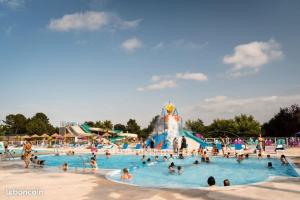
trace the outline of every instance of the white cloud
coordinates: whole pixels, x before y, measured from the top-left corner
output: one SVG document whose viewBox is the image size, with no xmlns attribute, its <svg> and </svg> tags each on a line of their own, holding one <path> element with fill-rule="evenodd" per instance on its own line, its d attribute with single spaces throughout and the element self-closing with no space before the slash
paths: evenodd
<svg viewBox="0 0 300 200">
<path fill-rule="evenodd" d="M 221 96 L 216 96 L 211 98 L 207 98 L 203 101 L 207 102 L 211 102 L 216 103 L 224 102 L 227 98 L 226 96 L 219 95 Z"/>
<path fill-rule="evenodd" d="M 190 73 L 186 72 L 184 73 L 177 73 L 174 75 L 153 75 L 151 78 L 151 82 L 148 86 L 144 87 L 139 87 L 138 86 L 137 91 L 154 90 L 160 90 L 168 88 L 172 88 L 177 87 L 180 80 L 185 80 L 200 81 L 204 81 L 208 80 L 207 76 L 205 74 L 201 73 Z"/>
<path fill-rule="evenodd" d="M 162 49 L 166 47 L 166 48 L 177 49 L 194 50 L 201 49 L 208 45 L 208 42 L 201 43 L 197 43 L 192 41 L 189 41 L 185 39 L 180 39 L 169 42 L 160 42 L 154 46 L 153 47 L 152 49 L 157 50 L 158 50 Z"/>
<path fill-rule="evenodd" d="M 268 40 L 270 41 L 264 42 L 260 41 L 255 41 L 250 43 L 244 44 L 239 45 L 234 48 L 234 53 L 231 55 L 225 55 L 223 59 L 223 63 L 226 64 L 232 65 L 230 73 L 231 75 L 236 77 L 243 76 L 256 73 L 260 70 L 262 66 L 271 62 L 272 61 L 280 59 L 283 57 L 283 52 L 281 51 L 281 47 L 279 43 L 272 39 Z"/>
<path fill-rule="evenodd" d="M 131 21 L 125 21 L 123 20 L 119 17 L 111 13 L 105 12 L 87 11 L 85 12 L 80 12 L 71 14 L 67 14 L 60 18 L 55 19 L 51 19 L 48 25 L 48 29 L 55 31 L 60 31 L 64 32 L 69 31 L 94 31 L 102 29 L 105 27 L 109 27 L 121 29 L 128 29 L 133 28 L 138 26 L 142 19 L 139 19 Z"/>
<path fill-rule="evenodd" d="M 134 28 L 138 26 L 142 20 L 143 19 L 139 19 L 131 21 L 123 21 L 122 19 L 118 18 L 119 24 L 120 26 L 118 27 L 125 29 L 129 29 Z"/>
<path fill-rule="evenodd" d="M 176 76 L 177 78 L 182 79 L 189 80 L 200 81 L 204 81 L 208 80 L 208 79 L 206 75 L 202 73 L 177 73 Z"/>
<path fill-rule="evenodd" d="M 249 98 L 228 98 L 230 97 L 220 95 L 202 100 L 195 104 L 189 107 L 183 109 L 184 114 L 187 119 L 191 118 L 192 119 L 201 118 L 207 123 L 211 123 L 214 119 L 218 118 L 222 118 L 226 119 L 231 118 L 242 113 L 254 115 L 254 117 L 263 123 L 270 119 L 277 112 L 278 112 L 280 107 L 284 107 L 289 106 L 293 104 L 300 104 L 300 95 L 280 96 L 265 96 Z"/>
<path fill-rule="evenodd" d="M 130 52 L 134 51 L 142 46 L 142 42 L 136 37 L 132 37 L 132 38 L 125 40 L 121 45 L 122 48 L 127 51 Z"/>
<path fill-rule="evenodd" d="M 173 80 L 161 80 L 163 81 L 156 82 L 149 85 L 145 87 L 141 87 L 137 88 L 138 91 L 153 90 L 160 90 L 168 88 L 173 88 L 177 86 L 176 82 Z"/>
<path fill-rule="evenodd" d="M 48 28 L 52 30 L 59 31 L 83 30 L 90 30 L 88 31 L 98 30 L 104 26 L 108 24 L 108 15 L 104 12 L 99 12 L 87 11 L 89 12 L 79 13 L 69 14 L 65 15 L 61 18 L 57 19 L 51 19 Z"/>
<path fill-rule="evenodd" d="M 12 9 L 17 9 L 23 6 L 24 6 L 25 2 L 25 0 L 0 0 L 0 4 L 2 4 Z"/>
</svg>

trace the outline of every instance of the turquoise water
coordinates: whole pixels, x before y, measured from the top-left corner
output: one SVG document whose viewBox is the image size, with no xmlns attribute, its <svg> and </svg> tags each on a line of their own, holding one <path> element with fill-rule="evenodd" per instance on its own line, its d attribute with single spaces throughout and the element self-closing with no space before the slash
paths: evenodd
<svg viewBox="0 0 300 200">
<path fill-rule="evenodd" d="M 128 168 L 134 178 L 127 183 L 131 184 L 148 187 L 188 188 L 205 187 L 207 186 L 207 178 L 214 175 L 217 185 L 222 186 L 224 179 L 229 179 L 232 186 L 233 185 L 238 185 L 249 184 L 264 181 L 273 176 L 297 177 L 298 175 L 290 165 L 281 165 L 281 162 L 277 159 L 262 159 L 252 158 L 246 159 L 239 164 L 234 158 L 227 159 L 220 157 L 212 157 L 210 164 L 202 163 L 195 165 L 192 164 L 195 158 L 189 157 L 182 160 L 178 159 L 174 159 L 175 166 L 183 166 L 183 173 L 180 175 L 176 174 L 172 175 L 168 173 L 168 169 L 169 161 L 165 162 L 162 161 L 162 157 L 160 157 L 158 162 L 152 162 L 146 165 L 142 164 L 141 157 L 132 155 L 133 156 L 115 155 L 108 159 L 104 156 L 98 156 L 97 161 L 99 168 L 112 169 L 119 169 Z M 45 156 L 42 158 L 46 160 L 46 165 L 51 166 L 59 166 L 66 162 L 68 163 L 70 167 L 82 167 L 82 161 L 85 160 L 89 168 L 89 159 L 91 155 L 82 155 L 82 157 L 76 156 Z M 108 178 L 116 181 L 120 181 L 120 172 L 109 174 Z M 272 162 L 273 168 L 271 169 L 267 168 L 267 162 Z"/>
</svg>

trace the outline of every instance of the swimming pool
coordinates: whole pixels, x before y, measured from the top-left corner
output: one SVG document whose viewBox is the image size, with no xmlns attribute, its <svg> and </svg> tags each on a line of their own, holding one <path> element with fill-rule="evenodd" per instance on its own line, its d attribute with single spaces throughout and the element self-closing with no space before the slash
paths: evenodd
<svg viewBox="0 0 300 200">
<path fill-rule="evenodd" d="M 152 162 L 149 164 L 142 164 L 141 157 L 133 155 L 115 155 L 108 159 L 102 155 L 97 157 L 97 161 L 99 168 L 110 169 L 122 169 L 126 167 L 134 177 L 132 180 L 124 183 L 147 187 L 157 187 L 180 188 L 190 188 L 207 187 L 207 178 L 210 176 L 215 176 L 217 186 L 223 186 L 223 179 L 229 179 L 231 185 L 242 185 L 255 183 L 265 181 L 274 176 L 297 177 L 298 175 L 291 165 L 282 165 L 279 159 L 262 159 L 252 158 L 246 159 L 239 164 L 234 158 L 212 157 L 210 164 L 202 163 L 195 165 L 191 164 L 196 159 L 192 157 L 188 157 L 184 159 L 174 159 L 175 166 L 183 166 L 183 173 L 180 175 L 176 174 L 172 175 L 168 173 L 168 166 L 171 161 L 163 162 L 161 156 L 158 162 Z M 66 162 L 68 163 L 70 167 L 83 167 L 82 161 L 84 160 L 87 164 L 85 165 L 89 168 L 89 159 L 91 155 L 90 155 L 74 156 L 42 156 L 46 161 L 46 165 L 51 166 L 59 166 Z M 120 170 L 115 170 L 107 175 L 107 178 L 114 181 L 120 181 Z M 267 168 L 267 162 L 272 162 L 273 168 L 271 169 Z M 149 158 L 153 160 L 153 156 Z"/>
</svg>

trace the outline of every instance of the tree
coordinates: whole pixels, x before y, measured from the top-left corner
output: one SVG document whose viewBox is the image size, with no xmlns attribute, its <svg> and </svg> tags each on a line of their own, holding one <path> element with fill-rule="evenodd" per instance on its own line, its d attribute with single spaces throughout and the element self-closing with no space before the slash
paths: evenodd
<svg viewBox="0 0 300 200">
<path fill-rule="evenodd" d="M 200 133 L 202 134 L 206 132 L 206 128 L 202 120 L 200 119 L 198 119 L 194 121 L 192 120 L 187 120 L 185 124 L 186 128 L 191 131 L 196 133 Z"/>
<path fill-rule="evenodd" d="M 27 133 L 28 133 L 32 135 L 33 134 L 52 133 L 56 132 L 55 131 L 55 128 L 50 124 L 49 119 L 44 113 L 36 113 L 30 120 L 29 118 L 27 125 L 26 123 L 26 127 Z"/>
<path fill-rule="evenodd" d="M 109 120 L 105 120 L 103 123 L 104 129 L 108 130 L 112 130 L 113 126 L 112 122 Z"/>
<path fill-rule="evenodd" d="M 153 117 L 149 124 L 147 128 L 142 129 L 139 134 L 139 136 L 143 138 L 147 138 L 154 130 L 157 123 L 159 119 L 159 115 L 155 115 L 157 116 Z"/>
<path fill-rule="evenodd" d="M 231 133 L 236 133 L 237 129 L 237 125 L 235 121 L 232 119 L 215 119 L 209 126 L 208 128 L 209 132 L 209 136 L 212 137 L 218 137 L 222 135 L 224 134 L 222 133 L 227 133 L 226 135 L 230 134 Z"/>
<path fill-rule="evenodd" d="M 94 124 L 94 127 L 100 128 L 104 129 L 104 123 L 103 122 L 99 120 L 100 121 L 96 121 Z"/>
<path fill-rule="evenodd" d="M 256 136 L 261 132 L 260 123 L 254 119 L 255 118 L 251 115 L 248 116 L 244 114 L 242 114 L 238 116 L 235 116 L 234 121 L 235 119 L 237 135 L 244 136 Z"/>
<path fill-rule="evenodd" d="M 296 132 L 300 131 L 300 107 L 296 104 L 293 105 L 289 107 L 281 108 L 280 107 L 280 111 L 272 118 L 266 123 L 262 126 L 262 131 L 266 136 L 279 137 L 283 137 L 294 136 Z"/>
<path fill-rule="evenodd" d="M 128 132 L 133 133 L 137 133 L 137 135 L 140 131 L 140 127 L 137 123 L 135 119 L 129 119 L 128 123 L 127 121 L 127 125 L 126 130 L 127 128 Z"/>
<path fill-rule="evenodd" d="M 114 130 L 119 130 L 123 132 L 126 132 L 127 130 L 125 125 L 119 123 L 114 125 Z"/>
<path fill-rule="evenodd" d="M 20 114 L 16 114 L 16 115 L 11 114 L 6 116 L 6 120 L 4 122 L 7 126 L 9 130 L 7 133 L 12 134 L 21 134 L 26 132 L 26 125 L 28 120 L 27 119 L 24 115 Z"/>
</svg>

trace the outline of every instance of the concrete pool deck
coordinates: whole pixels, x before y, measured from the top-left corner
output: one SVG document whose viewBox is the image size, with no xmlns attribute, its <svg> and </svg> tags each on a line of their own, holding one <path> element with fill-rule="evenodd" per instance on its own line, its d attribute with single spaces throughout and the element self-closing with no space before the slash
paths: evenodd
<svg viewBox="0 0 300 200">
<path fill-rule="evenodd" d="M 116 183 L 105 179 L 103 171 L 95 173 L 89 170 L 80 170 L 67 172 L 63 172 L 56 168 L 34 168 L 24 169 L 22 161 L 0 161 L 0 200 L 30 200 L 34 199 L 49 200 L 64 200 L 68 199 L 77 200 L 100 199 L 142 200 L 165 200 L 169 199 L 176 200 L 185 200 L 208 199 L 214 200 L 221 199 L 226 199 L 231 200 L 236 199 L 249 200 L 264 199 L 269 200 L 278 199 L 300 199 L 300 178 L 293 178 L 275 179 L 271 181 L 253 185 L 236 186 L 225 188 L 191 189 L 163 189 L 145 188 Z M 299 167 L 300 163 L 300 147 L 286 150 L 285 155 L 289 157 L 292 162 Z M 13 190 L 35 190 L 42 191 L 36 196 L 14 196 L 8 194 Z"/>
</svg>

